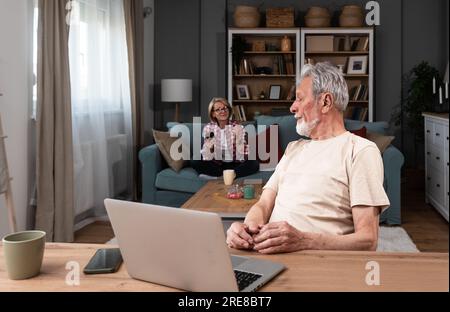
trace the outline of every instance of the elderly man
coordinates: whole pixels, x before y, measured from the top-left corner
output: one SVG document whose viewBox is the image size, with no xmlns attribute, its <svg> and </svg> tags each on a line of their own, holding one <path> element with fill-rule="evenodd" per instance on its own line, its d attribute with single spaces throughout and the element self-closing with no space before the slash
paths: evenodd
<svg viewBox="0 0 450 312">
<path fill-rule="evenodd" d="M 300 82 L 296 90 L 296 98 L 290 109 L 297 120 L 296 129 L 299 135 L 311 138 L 311 140 L 299 140 L 289 144 L 284 155 L 271 178 L 265 186 L 259 201 L 250 209 L 243 223 L 234 222 L 227 232 L 227 242 L 230 247 L 241 249 L 252 249 L 262 253 L 290 252 L 308 249 L 325 250 L 376 250 L 378 237 L 379 214 L 390 205 L 383 187 L 383 166 L 380 152 L 375 144 L 367 140 L 347 132 L 344 126 L 343 114 L 348 103 L 348 91 L 346 83 L 341 73 L 329 63 L 319 63 L 315 65 L 304 65 Z"/>
</svg>

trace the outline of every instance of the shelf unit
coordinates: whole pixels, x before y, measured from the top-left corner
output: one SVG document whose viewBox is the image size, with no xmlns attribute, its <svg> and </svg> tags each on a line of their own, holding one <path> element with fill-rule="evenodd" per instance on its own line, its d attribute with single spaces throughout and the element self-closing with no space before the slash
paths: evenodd
<svg viewBox="0 0 450 312">
<path fill-rule="evenodd" d="M 253 28 L 249 29 L 237 28 L 228 28 L 228 98 L 233 107 L 245 115 L 244 120 L 253 120 L 256 114 L 266 114 L 268 115 L 277 114 L 281 111 L 288 111 L 294 99 L 287 100 L 288 95 L 299 77 L 300 69 L 300 28 Z M 233 42 L 236 37 L 240 37 L 247 45 L 243 53 L 243 57 L 251 68 L 251 73 L 242 73 L 241 68 L 237 68 L 236 63 L 233 58 L 232 48 Z M 249 99 L 238 99 L 236 86 L 241 85 L 247 86 L 249 93 Z M 280 95 L 279 99 L 273 100 L 269 100 L 270 90 L 271 86 L 280 86 Z M 281 40 L 286 36 L 291 40 L 291 51 L 281 51 Z M 253 51 L 252 46 L 257 41 L 265 43 L 265 51 Z M 257 74 L 263 68 L 272 72 L 270 73 Z M 263 91 L 266 97 L 261 100 L 260 95 Z M 242 118 L 237 117 L 238 120 Z"/>
<path fill-rule="evenodd" d="M 374 48 L 374 29 L 370 27 L 356 28 L 302 28 L 300 45 L 301 49 L 300 58 L 300 63 L 302 66 L 310 60 L 317 62 L 328 61 L 335 65 L 344 65 L 344 75 L 349 89 L 350 97 L 349 105 L 345 114 L 345 118 L 354 119 L 362 119 L 370 122 L 374 121 L 374 103 L 375 99 L 374 72 Z M 349 57 L 363 56 L 367 57 L 367 69 L 365 74 L 347 74 Z M 318 38 L 320 36 L 326 36 L 325 41 L 328 50 L 309 50 L 307 38 L 312 37 Z M 366 88 L 368 92 L 364 92 L 359 97 L 355 98 L 352 90 L 356 92 L 359 88 L 363 89 Z M 367 41 L 367 49 L 360 49 L 360 43 Z M 345 51 L 342 48 L 342 43 L 347 43 Z M 352 38 L 356 45 L 352 48 Z M 329 42 L 331 36 L 333 42 Z M 355 48 L 355 50 L 350 49 Z"/>
</svg>

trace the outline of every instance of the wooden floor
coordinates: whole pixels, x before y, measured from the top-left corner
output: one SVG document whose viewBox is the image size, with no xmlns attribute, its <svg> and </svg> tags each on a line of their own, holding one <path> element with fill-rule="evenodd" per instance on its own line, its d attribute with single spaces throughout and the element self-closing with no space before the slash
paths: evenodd
<svg viewBox="0 0 450 312">
<path fill-rule="evenodd" d="M 410 171 L 405 174 L 402 180 L 402 226 L 408 233 L 419 250 L 423 252 L 449 252 L 449 224 L 432 206 L 425 203 L 425 198 L 424 171 Z"/>
<path fill-rule="evenodd" d="M 449 252 L 449 223 L 431 206 L 425 203 L 424 189 L 422 183 L 411 183 L 410 180 L 405 179 L 402 183 L 402 226 L 408 233 L 420 251 L 425 252 Z M 108 222 L 96 222 L 82 229 L 75 233 L 75 243 L 104 243 L 110 240 L 114 235 L 111 226 Z"/>
</svg>

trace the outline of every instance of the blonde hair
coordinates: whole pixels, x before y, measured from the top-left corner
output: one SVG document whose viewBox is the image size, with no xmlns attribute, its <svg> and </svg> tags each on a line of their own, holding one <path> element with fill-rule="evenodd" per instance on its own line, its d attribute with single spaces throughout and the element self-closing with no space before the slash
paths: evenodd
<svg viewBox="0 0 450 312">
<path fill-rule="evenodd" d="M 215 103 L 220 102 L 225 105 L 228 109 L 229 115 L 229 120 L 233 119 L 232 118 L 232 107 L 230 103 L 224 98 L 213 98 L 209 104 L 208 110 L 209 116 L 211 121 L 217 122 L 216 118 L 213 117 Z"/>
</svg>

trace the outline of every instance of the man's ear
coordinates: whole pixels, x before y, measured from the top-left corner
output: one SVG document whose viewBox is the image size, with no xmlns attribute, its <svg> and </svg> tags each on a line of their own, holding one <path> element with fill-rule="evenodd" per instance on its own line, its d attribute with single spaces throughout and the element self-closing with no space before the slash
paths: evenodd
<svg viewBox="0 0 450 312">
<path fill-rule="evenodd" d="M 321 109 L 322 113 L 326 113 L 331 110 L 331 109 L 333 105 L 333 98 L 331 94 L 329 93 L 325 93 L 323 94 L 322 103 L 322 107 Z"/>
</svg>

